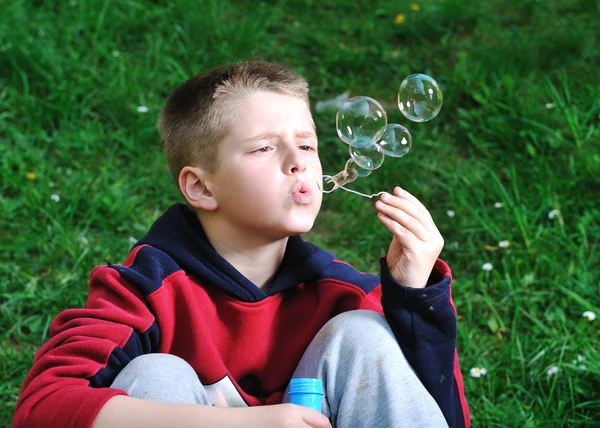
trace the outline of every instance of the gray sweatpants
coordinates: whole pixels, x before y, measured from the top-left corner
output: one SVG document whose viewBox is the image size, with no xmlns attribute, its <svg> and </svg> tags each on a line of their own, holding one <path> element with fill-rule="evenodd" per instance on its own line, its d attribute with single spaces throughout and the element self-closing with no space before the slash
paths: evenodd
<svg viewBox="0 0 600 428">
<path fill-rule="evenodd" d="M 321 378 L 324 388 L 323 413 L 330 418 L 333 426 L 340 428 L 444 427 L 448 426 L 439 407 L 421 383 L 405 358 L 384 316 L 372 311 L 360 310 L 340 314 L 325 324 L 306 350 L 292 377 Z M 133 359 L 116 377 L 111 387 L 125 390 L 130 396 L 161 402 L 213 405 L 210 395 L 200 382 L 193 368 L 185 361 L 175 356 L 166 354 L 148 354 Z M 289 395 L 285 393 L 283 402 L 289 402 Z"/>
</svg>

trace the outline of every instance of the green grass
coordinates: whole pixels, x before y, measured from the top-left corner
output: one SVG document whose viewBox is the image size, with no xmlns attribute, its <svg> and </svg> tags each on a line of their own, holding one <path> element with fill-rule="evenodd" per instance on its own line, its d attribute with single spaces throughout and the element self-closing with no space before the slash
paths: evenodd
<svg viewBox="0 0 600 428">
<path fill-rule="evenodd" d="M 600 4 L 593 0 L 446 0 L 419 2 L 420 11 L 411 11 L 410 2 L 309 0 L 251 2 L 199 1 L 26 1 L 3 2 L 0 26 L 0 213 L 0 427 L 9 425 L 21 384 L 37 348 L 46 340 L 49 323 L 63 308 L 84 305 L 89 270 L 106 259 L 122 263 L 130 247 L 129 237 L 140 238 L 161 212 L 180 198 L 171 182 L 159 146 L 154 124 L 166 95 L 182 80 L 219 63 L 261 58 L 286 64 L 308 77 L 314 102 L 344 93 L 373 96 L 387 108 L 389 121 L 406 125 L 413 134 L 413 150 L 401 159 L 389 158 L 375 173 L 348 186 L 370 194 L 400 184 L 426 203 L 447 242 L 442 254 L 454 272 L 453 294 L 459 313 L 458 349 L 475 427 L 593 426 L 600 418 L 599 320 L 590 322 L 581 316 L 586 309 L 600 313 Z M 372 201 L 339 190 L 325 197 L 322 212 L 309 238 L 363 270 L 376 271 L 378 258 L 385 253 L 390 236 L 376 220 Z M 394 102 L 401 79 L 416 71 L 433 75 L 444 91 L 444 105 L 437 119 L 420 125 L 403 119 Z M 315 113 L 325 174 L 334 174 L 344 167 L 348 149 L 335 135 L 335 113 Z M 486 367 L 487 375 L 477 379 L 468 375 L 472 366 Z M 140 104 L 150 108 L 146 115 L 135 111 Z M 495 267 L 488 273 L 480 268 L 487 261 Z M 560 369 L 554 376 L 546 375 L 552 364 Z M 395 16 L 405 14 L 404 24 L 395 25 Z M 555 219 L 547 218 L 553 208 L 561 211 Z M 502 239 L 510 242 L 508 249 L 496 246 Z"/>
</svg>

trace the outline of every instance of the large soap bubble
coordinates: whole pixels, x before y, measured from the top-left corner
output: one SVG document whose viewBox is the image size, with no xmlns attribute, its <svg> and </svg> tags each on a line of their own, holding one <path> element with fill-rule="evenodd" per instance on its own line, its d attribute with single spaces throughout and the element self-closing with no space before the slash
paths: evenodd
<svg viewBox="0 0 600 428">
<path fill-rule="evenodd" d="M 401 157 L 408 153 L 412 146 L 412 140 L 410 132 L 404 126 L 397 124 L 388 124 L 378 138 L 377 146 L 387 155 L 393 157 Z"/>
<path fill-rule="evenodd" d="M 426 122 L 436 117 L 441 109 L 443 102 L 443 94 L 436 81 L 432 78 L 424 74 L 412 74 L 403 80 L 399 88 L 398 95 L 398 106 L 402 114 L 407 118 L 415 122 Z"/>
<path fill-rule="evenodd" d="M 363 96 L 350 99 L 341 106 L 336 115 L 336 127 L 338 136 L 346 143 L 353 147 L 361 148 L 370 145 L 376 138 L 381 129 L 387 125 L 387 115 L 384 109 L 377 101 L 372 98 Z"/>
</svg>

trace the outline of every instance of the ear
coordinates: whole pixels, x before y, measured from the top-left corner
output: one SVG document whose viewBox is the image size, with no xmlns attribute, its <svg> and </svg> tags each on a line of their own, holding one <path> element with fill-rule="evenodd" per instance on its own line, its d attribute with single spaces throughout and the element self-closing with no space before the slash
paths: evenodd
<svg viewBox="0 0 600 428">
<path fill-rule="evenodd" d="M 192 207 L 208 211 L 214 211 L 218 208 L 218 204 L 213 194 L 210 190 L 210 174 L 203 169 L 198 167 L 186 166 L 181 171 L 179 175 L 179 188 L 187 201 Z"/>
</svg>

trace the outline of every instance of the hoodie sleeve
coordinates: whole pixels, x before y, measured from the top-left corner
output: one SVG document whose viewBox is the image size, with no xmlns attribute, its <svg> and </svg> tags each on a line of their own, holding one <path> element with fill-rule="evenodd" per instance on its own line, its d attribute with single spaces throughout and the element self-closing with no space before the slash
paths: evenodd
<svg viewBox="0 0 600 428">
<path fill-rule="evenodd" d="M 89 294 L 84 308 L 65 310 L 57 316 L 50 327 L 50 338 L 35 355 L 33 366 L 24 381 L 12 424 L 13 428 L 62 427 L 91 427 L 97 414 L 106 402 L 115 395 L 127 395 L 123 390 L 108 388 L 116 376 L 128 362 L 139 355 L 150 352 L 157 346 L 159 338 L 155 321 L 139 291 L 126 282 L 114 267 L 100 266 L 91 271 Z"/>
<path fill-rule="evenodd" d="M 447 264 L 438 258 L 425 288 L 409 288 L 398 283 L 389 272 L 385 258 L 382 258 L 381 263 L 382 304 L 384 313 L 407 359 L 426 388 L 439 405 L 450 427 L 469 427 L 470 423 L 469 411 L 464 392 L 464 385 L 460 370 L 456 348 L 456 312 L 451 295 L 451 273 Z"/>
</svg>

